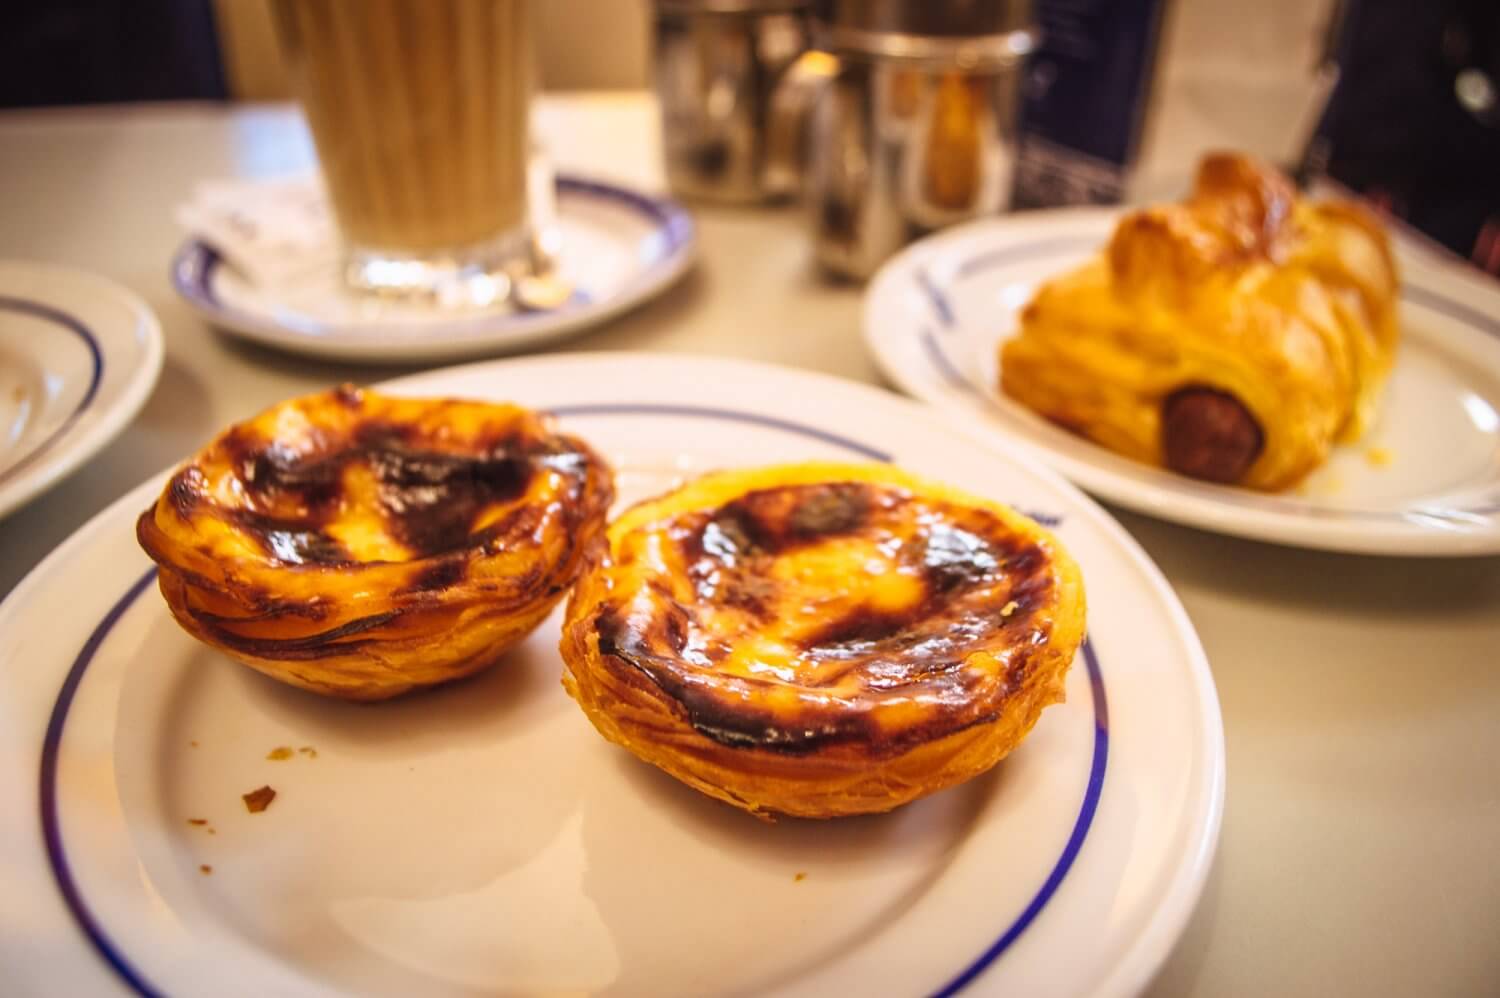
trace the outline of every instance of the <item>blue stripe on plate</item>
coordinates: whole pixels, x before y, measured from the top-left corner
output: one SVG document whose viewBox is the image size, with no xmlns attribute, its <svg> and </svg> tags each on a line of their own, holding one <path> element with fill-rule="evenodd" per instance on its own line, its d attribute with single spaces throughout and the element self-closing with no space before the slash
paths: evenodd
<svg viewBox="0 0 1500 998">
<path fill-rule="evenodd" d="M 927 295 L 940 322 L 941 326 L 945 329 L 953 327 L 956 323 L 956 317 L 951 302 L 943 289 L 939 287 L 925 267 L 918 267 L 914 273 L 914 279 Z"/>
<path fill-rule="evenodd" d="M 930 327 L 923 325 L 919 331 L 919 339 L 933 364 L 943 378 L 953 387 L 966 391 L 977 391 L 947 354 Z"/>
<path fill-rule="evenodd" d="M 1500 337 L 1500 316 L 1489 314 L 1423 286 L 1404 284 L 1402 291 L 1402 297 L 1415 304 L 1432 309 L 1472 327 L 1485 332 L 1492 336 Z"/>
<path fill-rule="evenodd" d="M 97 951 L 126 984 L 140 994 L 153 997 L 159 995 L 107 936 L 102 926 L 86 904 L 73 875 L 64 848 L 58 810 L 57 777 L 58 760 L 65 723 L 76 692 L 93 658 L 109 633 L 126 611 L 156 578 L 156 569 L 152 568 L 133 584 L 98 624 L 88 638 L 59 690 L 44 738 L 40 763 L 39 810 L 46 852 L 59 890 L 80 927 Z"/>
<path fill-rule="evenodd" d="M 104 366 L 102 350 L 96 337 L 82 321 L 52 306 L 11 296 L 0 296 L 0 309 L 27 315 L 59 325 L 80 338 L 90 353 L 92 365 L 89 384 L 77 406 L 50 434 L 13 466 L 0 473 L 0 485 L 10 480 L 35 461 L 70 430 L 95 399 L 102 379 Z"/>
<path fill-rule="evenodd" d="M 959 263 L 955 271 L 957 278 L 964 279 L 980 272 L 999 266 L 1026 260 L 1034 255 L 1063 251 L 1092 250 L 1098 246 L 1099 240 L 1096 235 L 1077 235 L 1071 236 L 1051 237 L 1012 244 L 986 251 Z"/>
<path fill-rule="evenodd" d="M 1089 249 L 1098 245 L 1097 238 L 1091 236 L 1048 238 L 1013 244 L 979 254 L 961 261 L 953 270 L 959 279 L 966 279 L 988 270 L 1026 260 L 1034 256 L 1050 253 Z M 1402 286 L 1401 296 L 1412 303 L 1432 309 L 1495 337 L 1500 337 L 1500 317 L 1449 297 L 1428 287 L 1407 283 Z M 936 283 L 926 268 L 918 267 L 913 274 L 913 279 L 932 304 L 934 312 L 945 328 L 954 326 L 956 313 L 950 295 L 951 284 L 944 286 Z"/>
<path fill-rule="evenodd" d="M 687 209 L 672 199 L 654 197 L 628 188 L 573 176 L 561 175 L 554 178 L 558 197 L 578 196 L 614 202 L 648 218 L 656 229 L 640 243 L 640 263 L 647 268 L 658 267 L 686 249 L 693 242 L 694 222 Z M 223 312 L 234 311 L 220 300 L 214 288 L 214 272 L 224 264 L 224 258 L 214 247 L 192 238 L 180 250 L 172 262 L 169 276 L 174 289 L 184 297 L 212 310 Z M 524 323 L 536 321 L 536 317 L 596 304 L 596 298 L 584 289 L 579 289 L 570 299 L 558 308 L 547 310 L 525 310 L 485 317 L 482 321 L 486 328 L 504 327 L 510 322 Z M 330 327 L 314 322 L 297 321 L 284 316 L 282 325 L 310 334 L 328 331 Z M 261 321 L 266 317 L 247 315 L 250 320 Z"/>
<path fill-rule="evenodd" d="M 1103 677 L 1096 654 L 1090 641 L 1086 638 L 1081 648 L 1090 679 L 1095 718 L 1095 739 L 1089 778 L 1079 814 L 1061 855 L 1036 895 L 1004 933 L 972 963 L 934 994 L 934 998 L 947 998 L 958 993 L 993 964 L 1000 956 L 1032 923 L 1055 893 L 1072 866 L 1085 841 L 1098 807 L 1108 761 L 1108 714 Z"/>
<path fill-rule="evenodd" d="M 87 639 L 64 680 L 53 707 L 42 746 L 39 780 L 39 811 L 47 857 L 61 895 L 77 923 L 97 952 L 126 985 L 141 995 L 156 998 L 163 993 L 152 986 L 112 940 L 86 902 L 73 875 L 65 851 L 58 804 L 58 761 L 68 713 L 87 669 L 115 625 L 157 577 L 154 567 L 136 581 L 105 615 Z M 1037 917 L 1059 887 L 1075 859 L 1092 824 L 1103 783 L 1108 751 L 1108 726 L 1103 675 L 1091 644 L 1085 639 L 1082 652 L 1089 672 L 1095 716 L 1095 742 L 1089 778 L 1081 808 L 1063 852 L 1036 895 L 996 941 L 937 993 L 943 997 L 955 994 L 988 969 Z M 649 403 L 585 403 L 554 407 L 548 411 L 560 416 L 613 415 L 673 415 L 730 421 L 769 427 L 841 447 L 866 458 L 887 462 L 893 458 L 886 452 L 826 430 L 764 414 L 702 406 Z M 1060 519 L 1042 512 L 1031 514 L 1044 522 Z"/>
<path fill-rule="evenodd" d="M 584 403 L 549 408 L 549 412 L 558 416 L 615 415 L 675 415 L 722 420 L 762 426 L 785 431 L 838 446 L 872 460 L 889 463 L 894 459 L 889 453 L 832 432 L 776 417 L 757 413 L 712 407 L 665 403 Z"/>
</svg>

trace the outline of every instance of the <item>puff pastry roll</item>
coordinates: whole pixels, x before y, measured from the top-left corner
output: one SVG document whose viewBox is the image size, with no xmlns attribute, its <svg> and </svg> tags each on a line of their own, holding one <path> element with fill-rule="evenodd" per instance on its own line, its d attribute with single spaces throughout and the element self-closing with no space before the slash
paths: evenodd
<svg viewBox="0 0 1500 998">
<path fill-rule="evenodd" d="M 1128 457 L 1211 481 L 1270 491 L 1290 487 L 1322 462 L 1335 442 L 1357 438 L 1369 422 L 1396 349 L 1398 274 L 1385 233 L 1376 217 L 1355 203 L 1300 199 L 1288 179 L 1266 165 L 1238 154 L 1214 154 L 1202 160 L 1192 196 L 1183 203 L 1155 206 L 1124 216 L 1106 249 L 1084 265 L 1043 285 L 1022 313 L 1020 333 L 1001 346 L 1001 390 L 1050 420 Z"/>
</svg>

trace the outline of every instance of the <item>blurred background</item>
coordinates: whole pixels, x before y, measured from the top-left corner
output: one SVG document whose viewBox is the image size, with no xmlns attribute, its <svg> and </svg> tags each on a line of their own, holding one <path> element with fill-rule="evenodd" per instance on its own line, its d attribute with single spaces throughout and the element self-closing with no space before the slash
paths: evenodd
<svg viewBox="0 0 1500 998">
<path fill-rule="evenodd" d="M 12 107 L 147 100 L 196 99 L 255 101 L 290 100 L 292 95 L 273 30 L 269 0 L 52 0 L 20 6 L 8 16 L 7 32 L 0 41 L 0 106 Z M 646 0 L 548 0 L 537 5 L 543 89 L 644 88 L 648 82 L 650 2 Z"/>
<path fill-rule="evenodd" d="M 1198 152 L 1226 146 L 1261 155 L 1307 178 L 1325 175 L 1367 197 L 1481 268 L 1500 275 L 1500 31 L 1500 1 L 1483 0 L 1175 0 L 1165 3 L 1149 86 L 1150 114 L 1141 122 L 1132 199 L 1176 197 Z M 282 101 L 292 96 L 271 26 L 268 0 L 54 0 L 13 7 L 0 43 L 0 106 L 12 108 L 145 100 Z M 541 82 L 543 90 L 641 89 L 650 86 L 651 0 L 549 0 L 538 5 Z M 1038 0 L 1043 23 L 1049 10 L 1064 13 L 1157 6 L 1153 0 Z"/>
<path fill-rule="evenodd" d="M 271 26 L 269 0 L 55 0 L 27 5 L 11 16 L 0 74 L 0 104 L 11 106 L 138 100 L 187 99 L 283 100 L 292 98 Z M 1217 80 L 1236 80 L 1241 86 L 1265 78 L 1293 78 L 1306 71 L 1323 47 L 1323 33 L 1339 0 L 1179 0 L 1172 9 L 1163 48 L 1177 82 L 1205 91 Z M 551 0 L 539 5 L 543 89 L 643 88 L 648 85 L 651 0 Z"/>
</svg>

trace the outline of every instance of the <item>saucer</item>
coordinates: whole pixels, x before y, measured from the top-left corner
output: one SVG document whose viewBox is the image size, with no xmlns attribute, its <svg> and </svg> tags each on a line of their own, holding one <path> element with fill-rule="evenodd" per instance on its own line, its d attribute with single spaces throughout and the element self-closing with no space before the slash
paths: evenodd
<svg viewBox="0 0 1500 998">
<path fill-rule="evenodd" d="M 690 213 L 678 202 L 617 185 L 568 175 L 556 179 L 555 217 L 549 240 L 558 243 L 558 276 L 574 289 L 572 296 L 555 308 L 527 309 L 504 304 L 492 308 L 440 309 L 433 305 L 358 297 L 344 287 L 337 263 L 329 258 L 270 287 L 251 283 L 210 244 L 195 237 L 181 247 L 172 262 L 171 279 L 178 292 L 204 318 L 227 333 L 279 349 L 319 357 L 390 363 L 445 360 L 520 351 L 578 334 L 660 294 L 687 271 L 696 253 L 696 229 Z"/>
</svg>

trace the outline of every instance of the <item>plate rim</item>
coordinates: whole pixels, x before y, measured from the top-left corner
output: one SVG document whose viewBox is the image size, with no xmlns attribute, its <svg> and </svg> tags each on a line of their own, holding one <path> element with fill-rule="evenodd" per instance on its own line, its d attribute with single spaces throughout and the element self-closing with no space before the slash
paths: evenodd
<svg viewBox="0 0 1500 998">
<path fill-rule="evenodd" d="M 1009 425 L 1008 418 L 992 415 L 995 401 L 927 349 L 917 350 L 940 379 L 956 378 L 966 386 L 963 391 L 937 390 L 905 367 L 892 344 L 918 335 L 913 328 L 894 334 L 896 326 L 911 326 L 895 303 L 902 290 L 914 283 L 930 296 L 930 264 L 957 245 L 989 243 L 993 253 L 1026 245 L 1028 234 L 1040 236 L 1050 229 L 1073 226 L 1042 241 L 1101 241 L 1128 206 L 1074 206 L 975 220 L 923 238 L 902 249 L 879 269 L 863 294 L 861 328 L 865 349 L 887 382 L 909 396 L 943 411 L 954 422 L 1022 448 L 1082 488 L 1104 500 L 1153 518 L 1220 534 L 1305 549 L 1351 554 L 1408 557 L 1478 557 L 1500 553 L 1500 510 L 1484 510 L 1485 528 L 1460 532 L 1412 522 L 1397 514 L 1348 530 L 1349 518 L 1332 509 L 1320 516 L 1238 503 L 1236 488 L 1189 481 L 1136 482 L 1095 461 L 1063 453 Z M 1483 335 L 1500 338 L 1500 323 L 1462 297 L 1445 295 L 1431 285 L 1455 279 L 1438 266 L 1414 257 L 1397 241 L 1396 246 L 1406 266 L 1401 297 L 1417 307 L 1435 310 Z M 1420 281 L 1411 279 L 1413 269 L 1421 274 Z"/>
<path fill-rule="evenodd" d="M 1222 715 L 1213 675 L 1196 629 L 1165 575 L 1133 537 L 1097 502 L 1025 451 L 1016 451 L 961 427 L 961 436 L 1000 461 L 1020 465 L 1070 502 L 1073 509 L 1084 514 L 1112 550 L 1148 581 L 1153 597 L 1170 621 L 1167 636 L 1181 647 L 1185 680 L 1192 689 L 1195 720 L 1201 725 L 1201 778 L 1189 778 L 1187 817 L 1176 829 L 1188 837 L 1191 849 L 1162 880 L 1159 903 L 1127 939 L 1122 955 L 1091 995 L 1133 995 L 1146 986 L 1171 953 L 1201 898 L 1217 849 L 1222 823 L 1225 787 L 1225 747 Z M 375 387 L 400 390 L 401 385 L 499 365 L 590 366 L 613 368 L 626 357 L 673 365 L 726 367 L 772 377 L 789 374 L 881 396 L 886 404 L 908 408 L 915 417 L 925 413 L 931 430 L 950 430 L 929 407 L 879 388 L 816 372 L 753 361 L 688 355 L 597 351 L 586 353 L 493 360 L 414 374 L 380 383 Z M 57 574 L 77 560 L 75 552 L 114 519 L 132 520 L 135 506 L 158 490 L 169 468 L 143 480 L 86 521 L 29 573 L 0 605 L 0 623 L 15 615 Z M 125 595 L 108 597 L 116 609 L 127 608 L 156 574 L 136 578 Z M 984 972 L 991 962 L 985 959 L 976 974 L 960 983 L 985 993 Z M 69 905 L 69 928 L 85 934 Z M 64 661 L 56 692 L 68 678 L 70 666 Z M 107 613 L 95 628 L 102 631 Z M 55 879 L 49 885 L 63 893 Z M 95 943 L 96 954 L 108 958 Z M 77 940 L 89 947 L 91 938 Z M 955 993 L 946 986 L 939 994 Z"/>
<path fill-rule="evenodd" d="M 394 364 L 422 361 L 455 361 L 495 355 L 573 337 L 645 303 L 668 289 L 689 272 L 701 253 L 696 217 L 680 200 L 629 185 L 571 171 L 556 174 L 559 201 L 574 197 L 603 199 L 622 204 L 653 221 L 657 232 L 666 234 L 670 244 L 663 257 L 632 275 L 613 297 L 531 315 L 528 321 L 514 329 L 515 312 L 436 324 L 423 335 L 381 342 L 382 325 L 296 327 L 281 323 L 270 316 L 220 303 L 209 282 L 221 255 L 199 237 L 190 235 L 180 244 L 169 263 L 168 278 L 175 292 L 193 311 L 223 333 L 287 352 L 320 358 Z M 429 335 L 446 327 L 445 338 Z"/>
<path fill-rule="evenodd" d="M 22 507 L 72 473 L 116 438 L 137 416 L 154 390 L 164 363 L 164 337 L 159 318 L 141 296 L 107 277 L 73 267 L 15 259 L 0 259 L 0 299 L 33 306 L 25 310 L 70 329 L 84 340 L 92 355 L 94 372 L 84 398 L 60 426 L 0 476 L 0 520 Z M 76 314 L 67 294 L 40 296 L 34 289 L 18 292 L 11 287 L 19 275 L 70 286 L 97 299 L 109 299 L 132 315 L 136 323 L 129 336 L 139 335 L 141 355 L 117 390 L 105 398 L 100 398 L 111 363 L 121 364 L 118 328 L 104 334 Z"/>
</svg>

